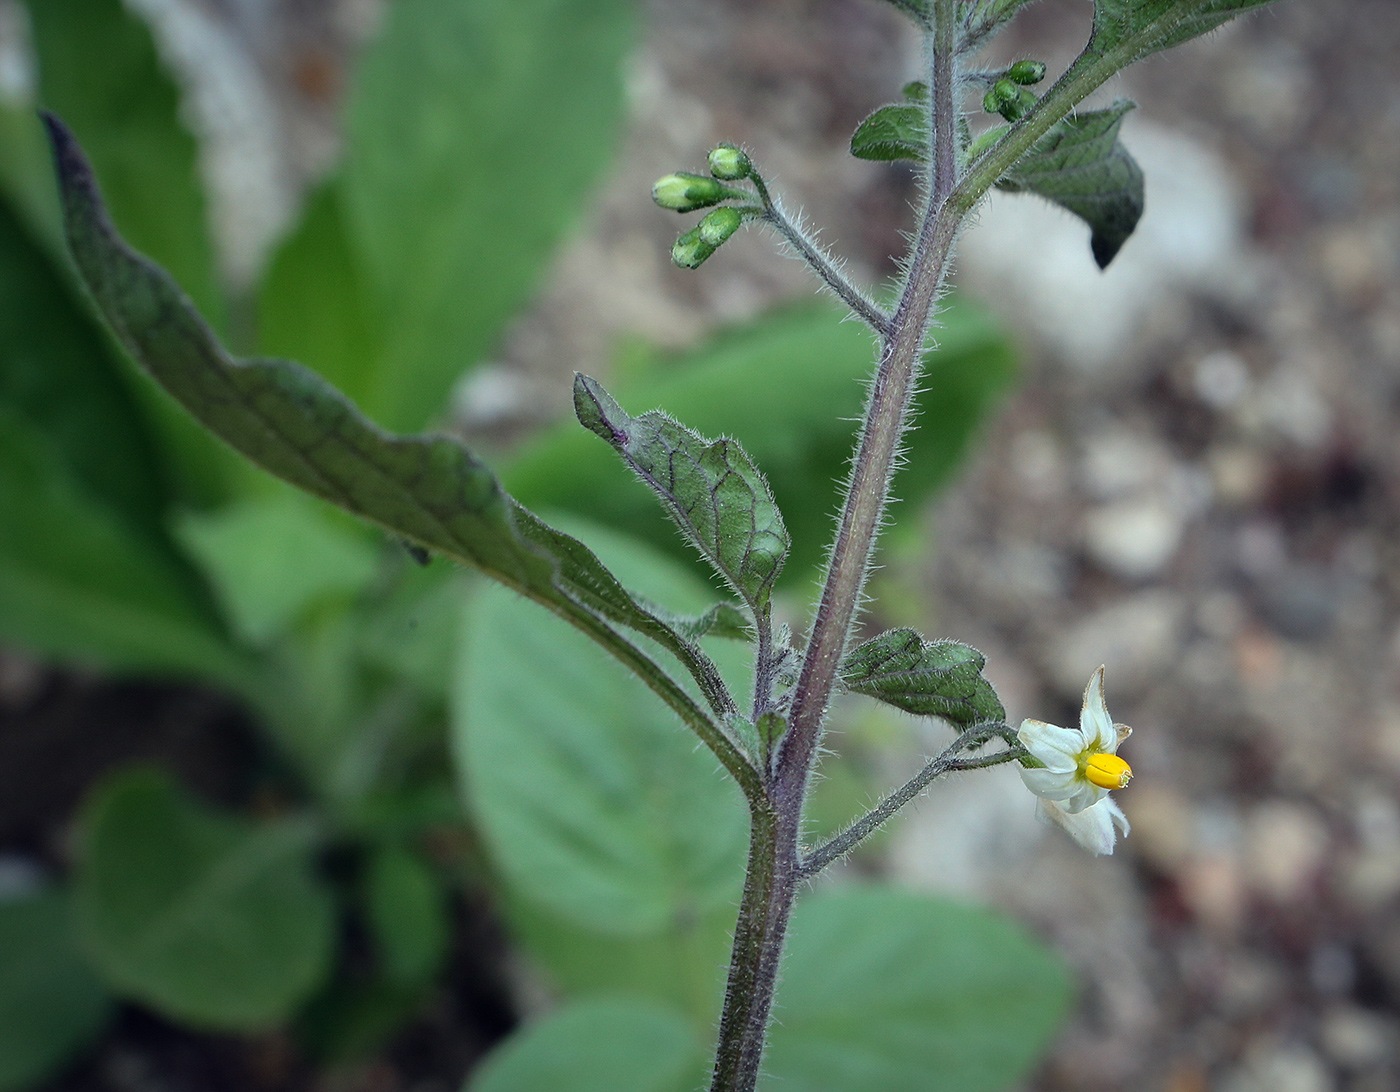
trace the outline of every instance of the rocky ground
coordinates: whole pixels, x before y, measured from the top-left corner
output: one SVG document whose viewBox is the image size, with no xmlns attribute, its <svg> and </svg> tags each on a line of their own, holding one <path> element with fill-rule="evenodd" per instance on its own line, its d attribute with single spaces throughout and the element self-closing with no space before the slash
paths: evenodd
<svg viewBox="0 0 1400 1092">
<path fill-rule="evenodd" d="M 1081 226 L 1028 198 L 996 198 L 964 239 L 958 282 L 1002 315 L 1024 347 L 1024 373 L 959 482 L 928 515 L 931 548 L 906 566 L 928 598 L 928 628 L 981 646 L 1011 714 L 1072 722 L 1091 669 L 1107 663 L 1110 709 L 1138 730 L 1124 750 L 1138 777 L 1120 797 L 1135 830 L 1113 858 L 1090 859 L 1058 832 L 1039 827 L 1014 771 L 972 776 L 938 789 L 888 838 L 879 864 L 908 882 L 971 894 L 1013 909 L 1070 957 L 1083 983 L 1076 1016 L 1032 1087 L 1043 1092 L 1380 1092 L 1400 1086 L 1400 373 L 1400 79 L 1400 9 L 1390 0 L 1283 0 L 1269 11 L 1130 71 L 1105 93 L 1138 99 L 1124 138 L 1148 172 L 1148 215 L 1106 275 L 1093 268 Z M 605 370 L 609 348 L 627 332 L 675 347 L 810 290 L 805 272 L 752 233 L 696 274 L 670 269 L 665 258 L 676 225 L 646 201 L 654 176 L 691 165 L 718 139 L 744 142 L 864 279 L 887 277 L 914 197 L 907 174 L 851 159 L 844 147 L 855 124 L 918 72 L 917 45 L 877 0 L 654 0 L 646 39 L 631 68 L 632 127 L 598 206 L 492 364 L 462 394 L 468 424 L 521 426 L 564 411 L 566 369 Z M 226 230 L 230 273 L 250 269 L 301 185 L 334 155 L 334 106 L 343 59 L 373 20 L 369 1 L 139 0 L 189 41 L 193 25 L 233 57 L 225 94 L 249 103 L 242 131 L 211 105 L 204 114 L 259 148 L 261 171 L 218 174 L 227 224 L 262 215 L 258 232 Z M 1042 0 L 996 46 L 1001 53 L 1064 63 L 1085 35 L 1090 7 L 1081 0 Z M 6 694 L 36 685 L 12 656 Z"/>
</svg>

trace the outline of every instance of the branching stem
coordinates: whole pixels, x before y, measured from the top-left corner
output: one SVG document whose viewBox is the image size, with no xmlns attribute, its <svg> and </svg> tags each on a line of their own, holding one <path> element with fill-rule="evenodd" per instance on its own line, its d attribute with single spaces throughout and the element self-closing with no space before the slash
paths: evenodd
<svg viewBox="0 0 1400 1092">
<path fill-rule="evenodd" d="M 891 332 L 891 317 L 845 276 L 835 261 L 789 217 L 779 201 L 772 196 L 762 178 L 756 172 L 751 176 L 763 206 L 761 220 L 775 230 L 815 272 L 825 285 L 881 338 L 887 338 Z"/>
<path fill-rule="evenodd" d="M 974 726 L 964 733 L 903 786 L 888 796 L 863 817 L 802 860 L 798 870 L 799 880 L 810 879 L 833 861 L 845 856 L 937 778 L 947 773 L 993 766 L 1022 758 L 1026 753 L 1011 730 L 1004 724 Z M 964 758 L 958 756 L 999 737 L 1007 742 L 1008 748 L 993 753 Z"/>
</svg>

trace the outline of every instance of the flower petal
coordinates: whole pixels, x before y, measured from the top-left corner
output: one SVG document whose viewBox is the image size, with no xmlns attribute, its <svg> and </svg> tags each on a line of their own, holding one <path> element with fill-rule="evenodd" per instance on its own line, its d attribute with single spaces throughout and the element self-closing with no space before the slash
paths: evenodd
<svg viewBox="0 0 1400 1092">
<path fill-rule="evenodd" d="M 1088 749 L 1095 752 L 1115 753 L 1119 742 L 1117 728 L 1108 712 L 1104 695 L 1104 666 L 1100 666 L 1092 676 L 1085 690 L 1081 714 L 1080 729 Z"/>
<path fill-rule="evenodd" d="M 1083 777 L 1076 777 L 1074 783 L 1074 793 L 1054 798 L 1061 801 L 1061 806 L 1066 812 L 1077 813 L 1097 805 L 1107 794 L 1107 790 L 1093 784 Z"/>
<path fill-rule="evenodd" d="M 1028 769 L 1022 766 L 1019 770 L 1023 782 L 1030 791 L 1042 799 L 1064 800 L 1073 796 L 1079 792 L 1080 786 L 1076 771 L 1063 772 L 1046 769 Z"/>
<path fill-rule="evenodd" d="M 1078 771 L 1080 753 L 1085 749 L 1082 733 L 1077 730 L 1064 728 L 1040 721 L 1027 719 L 1023 721 L 1018 732 L 1018 738 L 1023 746 L 1049 770 L 1066 773 Z"/>
<path fill-rule="evenodd" d="M 1115 827 L 1125 836 L 1129 833 L 1130 826 L 1123 812 L 1111 798 L 1106 798 L 1098 804 L 1077 813 L 1068 813 L 1052 802 L 1043 800 L 1038 804 L 1038 814 L 1042 819 L 1058 825 L 1064 829 L 1084 848 L 1097 855 L 1108 855 L 1112 853 L 1117 839 Z"/>
</svg>

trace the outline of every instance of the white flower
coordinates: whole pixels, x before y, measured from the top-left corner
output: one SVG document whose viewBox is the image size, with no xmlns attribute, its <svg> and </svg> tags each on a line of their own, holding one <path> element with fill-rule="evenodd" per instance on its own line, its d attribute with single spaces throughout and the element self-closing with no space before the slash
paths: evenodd
<svg viewBox="0 0 1400 1092">
<path fill-rule="evenodd" d="M 1021 767 L 1020 774 L 1027 787 L 1040 798 L 1038 814 L 1064 828 L 1080 844 L 1096 854 L 1110 854 L 1116 841 L 1115 826 L 1126 836 L 1130 825 L 1120 808 L 1108 797 L 1109 790 L 1126 786 L 1133 774 L 1129 765 L 1115 754 L 1119 745 L 1132 732 L 1127 726 L 1115 724 L 1109 715 L 1103 693 L 1104 667 L 1100 667 L 1093 675 L 1085 691 L 1079 729 L 1069 729 L 1030 719 L 1023 721 L 1017 736 L 1030 755 L 1043 765 L 1038 768 Z"/>
</svg>

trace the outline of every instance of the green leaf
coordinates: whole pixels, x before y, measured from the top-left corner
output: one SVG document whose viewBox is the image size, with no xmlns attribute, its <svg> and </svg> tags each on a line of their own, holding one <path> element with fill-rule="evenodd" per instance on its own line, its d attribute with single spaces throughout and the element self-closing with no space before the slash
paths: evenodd
<svg viewBox="0 0 1400 1092">
<path fill-rule="evenodd" d="M 908 159 L 921 162 L 928 158 L 929 92 L 926 83 L 914 80 L 903 88 L 905 102 L 880 108 L 863 121 L 852 136 L 851 153 L 858 158 L 881 161 Z"/>
<path fill-rule="evenodd" d="M 1209 32 L 1236 16 L 1263 6 L 1272 0 L 1095 0 L 1093 31 L 1087 51 L 1091 56 L 1110 58 L 1118 69 L 1155 52 L 1160 51 Z"/>
<path fill-rule="evenodd" d="M 388 428 L 416 428 L 441 411 L 452 382 L 490 350 L 505 321 L 524 303 L 543 270 L 544 262 L 578 215 L 613 149 L 622 111 L 621 65 L 634 39 L 634 3 L 626 0 L 401 0 L 387 11 L 383 32 L 364 58 L 348 106 L 344 198 L 352 238 L 376 298 L 384 347 L 365 412 Z"/>
<path fill-rule="evenodd" d="M 614 395 L 626 404 L 661 406 L 703 434 L 734 437 L 765 472 L 794 544 L 783 572 L 783 582 L 807 590 L 829 543 L 840 499 L 838 484 L 846 475 L 865 395 L 861 381 L 871 372 L 874 350 L 867 332 L 832 308 L 809 307 L 772 315 L 716 338 L 694 352 L 615 384 Z M 937 350 L 929 355 L 916 403 L 919 427 L 908 439 L 908 458 L 894 486 L 913 525 L 921 503 L 950 476 L 987 409 L 1010 381 L 1015 359 L 1009 343 L 985 313 L 957 299 L 945 299 Z M 633 487 L 628 470 L 571 421 L 544 435 L 508 469 L 510 490 L 528 504 L 565 510 L 630 531 L 689 563 L 693 554 L 646 495 Z"/>
<path fill-rule="evenodd" d="M 902 628 L 886 631 L 849 652 L 841 666 L 841 679 L 848 689 L 877 699 L 913 714 L 942 717 L 963 728 L 984 721 L 1004 722 L 1006 713 L 990 683 L 981 674 L 986 658 L 974 648 L 950 640 L 926 641 L 914 629 Z"/>
<path fill-rule="evenodd" d="M 162 536 L 159 530 L 167 498 L 161 468 L 145 419 L 120 373 L 120 364 L 103 333 L 23 221 L 0 198 L 0 403 L 28 419 L 55 447 L 77 482 L 89 493 L 104 500 L 157 543 Z"/>
<path fill-rule="evenodd" d="M 996 185 L 1010 192 L 1034 192 L 1082 218 L 1091 227 L 1091 247 L 1099 268 L 1105 268 L 1134 230 L 1144 208 L 1144 181 L 1141 169 L 1118 139 L 1122 118 L 1135 104 L 1121 99 L 1107 109 L 1067 117 L 1052 127 Z"/>
<path fill-rule="evenodd" d="M 69 1059 L 95 1041 L 113 1011 L 112 1001 L 77 949 L 68 896 L 57 891 L 0 900 L 0 1092 L 22 1092 L 47 1080 Z"/>
<path fill-rule="evenodd" d="M 975 41 L 982 39 L 997 29 L 1020 11 L 1030 0 L 973 0 L 969 3 L 960 3 L 958 14 L 966 29 L 967 36 Z"/>
<path fill-rule="evenodd" d="M 573 394 L 579 422 L 611 444 L 640 478 L 653 489 L 680 530 L 757 615 L 763 611 L 791 546 L 786 530 L 765 478 L 735 440 L 710 441 L 681 425 L 661 411 L 651 411 L 633 419 L 595 381 L 577 374 Z"/>
<path fill-rule="evenodd" d="M 363 590 L 378 570 L 379 552 L 358 527 L 350 528 L 330 520 L 324 506 L 293 490 L 279 487 L 261 496 L 244 499 L 210 513 L 186 513 L 180 524 L 180 535 L 193 556 L 199 560 L 237 632 L 253 644 L 265 644 L 282 633 L 315 602 L 334 597 L 348 597 Z"/>
<path fill-rule="evenodd" d="M 451 937 L 444 892 L 432 871 L 418 856 L 400 846 L 377 847 L 368 858 L 364 882 L 365 909 L 375 942 L 379 962 L 385 976 L 393 983 L 404 986 L 425 985 L 437 974 L 446 956 Z"/>
<path fill-rule="evenodd" d="M 261 1031 L 285 1020 L 316 988 L 328 970 L 334 939 L 334 911 L 330 897 L 311 871 L 312 832 L 304 822 L 286 821 L 254 824 L 216 813 L 187 797 L 164 773 L 133 769 L 108 778 L 85 805 L 79 821 L 80 854 L 75 883 L 79 923 L 87 947 L 104 979 L 114 990 L 187 1024 L 230 1031 Z"/>
<path fill-rule="evenodd" d="M 814 894 L 799 902 L 793 913 L 770 1045 L 763 1062 L 771 1088 L 792 1092 L 925 1092 L 1002 1092 L 1027 1077 L 1065 1013 L 1070 995 L 1069 977 L 1060 961 L 1016 924 L 994 912 L 896 890 L 869 887 Z"/>
<path fill-rule="evenodd" d="M 552 617 L 528 607 L 502 587 L 485 586 L 468 609 L 453 704 L 454 751 L 464 796 L 505 879 L 515 891 L 581 928 L 615 936 L 655 934 L 723 907 L 730 912 L 740 888 L 747 815 L 732 788 L 639 683 Z M 672 598 L 703 597 L 703 592 L 671 565 Z"/>
<path fill-rule="evenodd" d="M 58 450 L 24 418 L 0 405 L 0 636 L 52 655 L 118 667 L 197 674 L 241 688 L 251 685 L 251 665 L 227 643 L 213 618 L 188 591 L 188 574 L 104 505 L 92 499 L 70 475 Z"/>
<path fill-rule="evenodd" d="M 276 360 L 237 360 L 229 356 L 166 274 L 127 247 L 108 222 L 90 168 L 76 142 L 56 118 L 46 117 L 56 156 L 68 239 L 80 273 L 103 313 L 136 359 L 200 422 L 254 462 L 288 482 L 421 545 L 479 569 L 567 618 L 647 677 L 649 686 L 665 695 L 738 777 L 753 780 L 735 746 L 699 710 L 683 706 L 672 682 L 607 623 L 630 626 L 673 652 L 701 685 L 716 710 L 727 714 L 732 704 L 708 658 L 632 597 L 581 543 L 550 528 L 504 493 L 492 472 L 456 440 L 445 436 L 400 438 L 382 432 L 316 374 L 300 366 Z"/>
<path fill-rule="evenodd" d="M 463 1092 L 689 1092 L 697 1086 L 704 1062 L 698 1042 L 683 1018 L 654 1002 L 621 996 L 577 1001 L 565 1005 L 510 1037 L 474 1071 Z"/>
<path fill-rule="evenodd" d="M 584 928 L 521 897 L 509 898 L 505 908 L 512 935 L 547 973 L 550 981 L 564 997 L 623 992 L 649 997 L 686 1014 L 694 1028 L 708 1036 L 718 1023 L 735 920 L 733 905 L 721 907 L 696 918 L 680 918 L 656 932 L 619 936 Z"/>
</svg>

